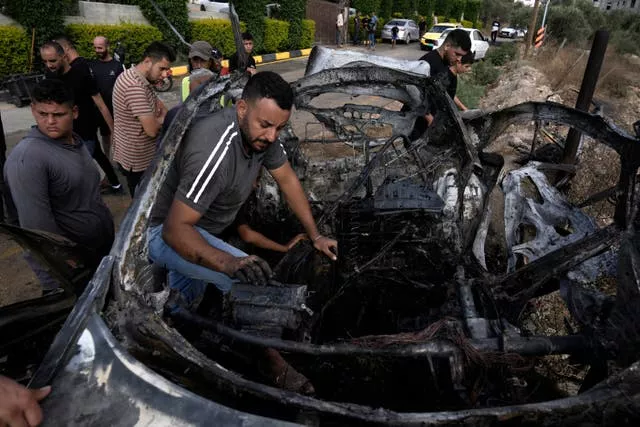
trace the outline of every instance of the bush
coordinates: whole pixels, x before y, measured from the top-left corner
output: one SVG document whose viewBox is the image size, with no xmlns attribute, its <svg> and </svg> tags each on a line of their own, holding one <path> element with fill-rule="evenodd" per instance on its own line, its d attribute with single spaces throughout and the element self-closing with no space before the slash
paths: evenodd
<svg viewBox="0 0 640 427">
<path fill-rule="evenodd" d="M 43 44 L 57 35 L 61 34 L 64 28 L 63 16 L 63 12 L 68 2 L 64 1 L 39 0 L 21 1 L 14 0 L 5 2 L 5 13 L 11 17 L 24 27 L 27 36 L 31 39 L 31 29 L 36 28 L 36 37 L 35 46 L 37 47 Z"/>
<path fill-rule="evenodd" d="M 299 49 L 304 49 L 312 47 L 315 41 L 315 21 L 306 19 L 302 20 L 302 32 L 301 39 L 299 45 Z"/>
<path fill-rule="evenodd" d="M 495 82 L 499 76 L 500 72 L 494 65 L 490 63 L 485 61 L 474 64 L 472 68 L 472 79 L 473 83 L 479 85 L 484 86 L 489 85 Z"/>
<path fill-rule="evenodd" d="M 481 99 L 485 92 L 485 88 L 484 85 L 475 84 L 471 81 L 474 76 L 469 76 L 472 78 L 467 78 L 467 76 L 463 76 L 458 78 L 457 94 L 456 94 L 461 101 L 466 107 L 470 109 L 477 108 Z"/>
<path fill-rule="evenodd" d="M 162 33 L 156 28 L 148 25 L 124 23 L 119 25 L 87 24 L 71 24 L 66 27 L 66 33 L 73 42 L 81 56 L 88 58 L 94 57 L 93 40 L 96 36 L 101 35 L 107 37 L 113 45 L 118 41 L 122 43 L 126 49 L 126 62 L 131 63 L 139 62 L 146 47 L 152 42 L 162 39 Z"/>
<path fill-rule="evenodd" d="M 464 28 L 474 28 L 474 23 L 471 21 L 466 20 L 462 20 L 462 22 L 461 22 Z"/>
<path fill-rule="evenodd" d="M 640 33 L 633 32 L 628 30 L 619 30 L 613 32 L 611 36 L 611 43 L 614 47 L 617 52 L 621 54 L 640 54 Z"/>
<path fill-rule="evenodd" d="M 593 31 L 581 9 L 574 6 L 559 6 L 551 9 L 548 15 L 547 34 L 559 40 L 567 39 L 568 42 L 585 42 L 592 35 Z"/>
<path fill-rule="evenodd" d="M 5 76 L 11 74 L 23 73 L 28 72 L 30 40 L 21 28 L 13 26 L 0 26 L 0 55 L 3 59 L 0 63 L 0 76 Z"/>
<path fill-rule="evenodd" d="M 169 21 L 187 41 L 191 39 L 191 27 L 189 23 L 187 3 L 183 0 L 154 0 L 155 2 L 162 11 Z M 129 3 L 138 5 L 144 15 L 152 25 L 161 31 L 165 41 L 178 50 L 186 51 L 186 46 L 180 42 L 178 38 L 164 20 L 157 12 L 149 0 L 130 0 Z"/>
<path fill-rule="evenodd" d="M 301 42 L 303 29 L 302 26 L 302 21 L 305 15 L 306 4 L 306 0 L 279 0 L 280 7 L 287 13 L 282 13 L 280 19 L 285 20 L 289 23 L 288 38 L 287 42 L 281 47 L 286 50 L 299 48 Z"/>
<path fill-rule="evenodd" d="M 224 57 L 228 57 L 235 53 L 236 48 L 230 20 L 220 19 L 203 19 L 191 22 L 191 27 L 192 41 L 203 40 L 208 42 L 221 51 Z M 241 27 L 244 32 L 245 25 L 241 22 Z"/>
<path fill-rule="evenodd" d="M 240 20 L 246 23 L 247 30 L 254 36 L 254 48 L 256 52 L 263 52 L 263 37 L 265 29 L 265 20 L 264 16 L 266 4 L 272 2 L 265 0 L 237 0 L 234 2 Z M 280 13 L 287 13 L 287 11 L 283 11 Z"/>
<path fill-rule="evenodd" d="M 289 41 L 289 30 L 290 24 L 289 22 L 266 18 L 265 21 L 263 41 L 263 48 L 262 52 L 269 53 L 281 51 L 287 49 Z"/>
<path fill-rule="evenodd" d="M 499 46 L 494 48 L 489 49 L 486 54 L 485 60 L 490 62 L 494 65 L 499 66 L 503 65 L 512 60 L 516 59 L 518 53 L 518 49 L 516 43 L 503 43 Z"/>
</svg>

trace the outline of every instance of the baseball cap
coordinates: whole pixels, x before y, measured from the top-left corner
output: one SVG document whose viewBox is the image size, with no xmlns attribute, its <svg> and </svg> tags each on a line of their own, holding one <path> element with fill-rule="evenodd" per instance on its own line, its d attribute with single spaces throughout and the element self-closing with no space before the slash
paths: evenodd
<svg viewBox="0 0 640 427">
<path fill-rule="evenodd" d="M 209 61 L 212 57 L 212 46 L 208 42 L 204 41 L 196 41 L 191 44 L 191 47 L 188 56 L 189 58 L 198 57 Z"/>
</svg>

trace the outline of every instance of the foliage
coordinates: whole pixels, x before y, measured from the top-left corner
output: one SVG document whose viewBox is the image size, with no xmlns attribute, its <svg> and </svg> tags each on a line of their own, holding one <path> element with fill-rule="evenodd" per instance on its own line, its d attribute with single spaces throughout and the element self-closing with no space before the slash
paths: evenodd
<svg viewBox="0 0 640 427">
<path fill-rule="evenodd" d="M 143 52 L 150 43 L 162 38 L 162 33 L 156 28 L 148 25 L 124 23 L 119 25 L 87 24 L 71 24 L 66 27 L 66 33 L 73 42 L 80 55 L 89 58 L 94 57 L 93 40 L 96 36 L 102 35 L 108 38 L 113 45 L 119 41 L 126 49 L 126 61 L 134 63 L 141 61 Z"/>
<path fill-rule="evenodd" d="M 489 49 L 486 54 L 485 60 L 497 66 L 503 65 L 510 61 L 516 59 L 518 52 L 518 48 L 516 43 L 503 43 L 499 46 L 494 48 Z"/>
<path fill-rule="evenodd" d="M 265 21 L 264 16 L 266 5 L 267 4 L 272 2 L 268 0 L 236 0 L 234 3 L 239 17 L 241 21 L 245 22 L 247 31 L 248 31 L 253 35 L 254 43 L 254 50 L 258 52 L 263 51 L 263 45 L 264 41 L 263 37 L 265 30 Z"/>
<path fill-rule="evenodd" d="M 153 0 L 162 11 L 168 20 L 187 41 L 191 40 L 191 27 L 189 23 L 187 3 L 183 0 Z M 178 50 L 186 51 L 187 47 L 180 42 L 178 38 L 153 6 L 149 0 L 131 0 L 127 3 L 133 4 L 137 4 L 140 8 L 143 14 L 152 25 L 160 30 L 166 42 Z"/>
<path fill-rule="evenodd" d="M 456 94 L 458 97 L 466 107 L 472 109 L 478 107 L 480 99 L 484 95 L 485 89 L 484 85 L 475 84 L 473 81 L 473 76 L 468 77 L 465 75 L 458 78 L 458 85 Z"/>
<path fill-rule="evenodd" d="M 577 6 L 560 6 L 550 8 L 548 15 L 547 34 L 559 40 L 567 39 L 568 42 L 577 42 L 584 41 L 592 35 L 592 29 L 582 11 Z"/>
<path fill-rule="evenodd" d="M 470 21 L 474 21 L 478 20 L 482 6 L 482 2 L 479 0 L 467 0 L 465 4 L 464 11 L 464 15 L 466 19 Z"/>
<path fill-rule="evenodd" d="M 621 30 L 613 32 L 611 39 L 611 43 L 615 48 L 618 53 L 623 54 L 640 54 L 640 32 L 635 32 L 628 30 Z"/>
<path fill-rule="evenodd" d="M 315 21 L 307 19 L 303 19 L 302 22 L 302 32 L 300 42 L 298 46 L 299 49 L 304 49 L 312 47 L 315 40 Z"/>
<path fill-rule="evenodd" d="M 388 20 L 392 16 L 393 6 L 393 0 L 381 0 L 380 3 L 379 9 L 380 9 L 379 13 L 379 17 L 383 18 Z"/>
<path fill-rule="evenodd" d="M 464 11 L 465 5 L 465 0 L 450 0 L 450 8 L 449 12 L 447 16 L 457 21 L 461 18 Z"/>
<path fill-rule="evenodd" d="M 462 20 L 461 23 L 464 28 L 474 28 L 474 22 L 466 20 Z"/>
<path fill-rule="evenodd" d="M 435 0 L 419 0 L 418 3 L 417 8 L 418 14 L 425 17 L 425 18 L 429 18 L 433 15 L 435 8 Z"/>
<path fill-rule="evenodd" d="M 265 21 L 265 30 L 263 38 L 263 50 L 260 52 L 278 52 L 287 49 L 289 44 L 289 29 L 290 25 L 289 22 L 266 18 Z"/>
<path fill-rule="evenodd" d="M 300 44 L 303 32 L 302 21 L 305 15 L 306 3 L 304 0 L 280 0 L 280 10 L 285 11 L 281 15 L 280 19 L 284 19 L 289 22 L 288 37 L 287 41 L 283 47 L 285 50 L 298 48 Z"/>
<path fill-rule="evenodd" d="M 531 20 L 532 14 L 532 8 L 524 6 L 520 3 L 516 3 L 516 5 L 513 9 L 510 16 L 509 23 L 510 27 L 521 28 L 528 28 Z M 595 9 L 592 5 L 591 7 Z"/>
<path fill-rule="evenodd" d="M 472 79 L 473 83 L 479 85 L 484 86 L 489 85 L 493 83 L 498 79 L 500 72 L 494 65 L 487 61 L 482 61 L 484 62 L 479 62 L 473 65 L 472 70 Z M 491 49 L 487 53 L 491 52 Z"/>
<path fill-rule="evenodd" d="M 30 40 L 31 38 L 32 27 L 36 29 L 36 36 L 35 45 L 39 46 L 56 36 L 62 33 L 64 28 L 63 13 L 66 5 L 66 1 L 37 0 L 23 1 L 13 0 L 15 1 L 7 1 L 5 7 L 5 13 L 23 26 Z"/>
<path fill-rule="evenodd" d="M 230 21 L 225 19 L 204 19 L 191 22 L 191 27 L 192 41 L 199 40 L 203 40 L 208 42 L 214 47 L 220 50 L 224 57 L 230 57 L 236 50 L 235 43 Z M 241 28 L 244 28 L 244 24 L 241 22 Z"/>
<path fill-rule="evenodd" d="M 30 38 L 26 34 L 21 28 L 14 26 L 0 26 L 0 55 L 3 59 L 0 63 L 0 76 L 4 76 L 12 74 L 24 73 L 28 71 L 29 59 Z"/>
<path fill-rule="evenodd" d="M 435 13 L 439 16 L 448 17 L 451 11 L 451 10 L 453 3 L 449 0 L 435 0 Z M 444 22 L 439 19 L 438 22 Z"/>
<path fill-rule="evenodd" d="M 375 11 L 376 12 L 380 11 L 381 4 L 381 0 L 352 0 L 350 6 L 361 12 L 361 15 L 370 14 Z M 383 14 L 380 14 L 379 17 Z"/>
</svg>

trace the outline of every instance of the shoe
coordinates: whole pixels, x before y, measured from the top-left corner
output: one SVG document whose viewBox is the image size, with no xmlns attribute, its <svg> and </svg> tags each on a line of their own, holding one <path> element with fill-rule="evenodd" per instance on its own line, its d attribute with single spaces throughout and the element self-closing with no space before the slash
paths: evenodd
<svg viewBox="0 0 640 427">
<path fill-rule="evenodd" d="M 121 183 L 116 186 L 112 186 L 114 185 L 106 184 L 108 185 L 103 187 L 101 184 L 101 194 L 112 195 L 120 194 L 124 194 L 124 188 Z"/>
</svg>

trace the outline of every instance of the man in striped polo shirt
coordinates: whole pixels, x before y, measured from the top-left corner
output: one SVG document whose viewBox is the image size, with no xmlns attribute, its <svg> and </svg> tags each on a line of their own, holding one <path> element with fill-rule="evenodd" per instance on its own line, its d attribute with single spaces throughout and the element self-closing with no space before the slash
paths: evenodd
<svg viewBox="0 0 640 427">
<path fill-rule="evenodd" d="M 175 53 L 171 47 L 161 42 L 152 42 L 143 53 L 143 60 L 135 66 L 122 73 L 116 81 L 113 92 L 114 124 L 113 142 L 114 150 L 113 158 L 118 164 L 127 181 L 128 187 L 132 198 L 134 197 L 135 189 L 147 168 L 152 162 L 156 149 L 156 139 L 162 127 L 167 109 L 157 96 L 152 85 L 162 79 L 167 77 L 171 62 L 175 61 Z"/>
</svg>

